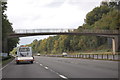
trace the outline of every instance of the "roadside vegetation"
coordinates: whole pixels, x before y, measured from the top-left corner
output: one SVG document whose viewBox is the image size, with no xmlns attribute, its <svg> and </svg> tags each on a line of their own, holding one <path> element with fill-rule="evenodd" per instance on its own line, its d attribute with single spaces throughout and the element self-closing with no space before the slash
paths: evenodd
<svg viewBox="0 0 120 80">
<path fill-rule="evenodd" d="M 2 2 L 2 52 L 5 53 L 9 53 L 12 49 L 13 51 L 13 48 L 17 46 L 16 44 L 18 43 L 19 39 L 20 38 L 8 38 L 8 34 L 13 33 L 14 33 L 12 26 L 12 24 L 7 17 L 7 14 L 6 16 L 5 12 L 7 9 L 7 5 L 6 7 L 7 3 L 8 2 Z M 6 46 L 7 46 L 7 47 L 6 48 Z"/>
<path fill-rule="evenodd" d="M 6 7 L 7 3 L 8 2 L 2 2 L 2 4 L 0 6 L 2 6 L 2 54 L 7 53 L 8 53 L 8 56 L 5 57 L 0 55 L 0 60 L 1 58 L 0 63 L 1 64 L 4 66 L 5 65 L 14 59 L 14 57 L 9 55 L 9 53 L 12 49 L 13 51 L 13 48 L 17 46 L 16 44 L 18 43 L 19 39 L 20 38 L 8 38 L 8 34 L 10 33 L 14 33 L 12 26 L 12 24 L 7 17 L 6 13 L 5 12 L 7 9 L 7 5 Z"/>
<path fill-rule="evenodd" d="M 2 58 L 2 66 L 4 66 L 13 60 L 15 58 L 13 56 L 9 56 L 5 58 Z"/>
</svg>

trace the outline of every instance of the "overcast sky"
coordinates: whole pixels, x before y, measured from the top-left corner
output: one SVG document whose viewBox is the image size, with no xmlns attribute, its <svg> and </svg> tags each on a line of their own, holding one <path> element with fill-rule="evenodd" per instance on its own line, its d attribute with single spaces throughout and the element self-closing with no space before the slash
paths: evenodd
<svg viewBox="0 0 120 80">
<path fill-rule="evenodd" d="M 13 29 L 49 29 L 58 28 L 62 29 L 67 28 L 78 28 L 78 26 L 81 26 L 84 22 L 85 17 L 88 12 L 89 12 L 94 8 L 100 5 L 100 2 L 104 0 L 8 0 L 8 2 L 7 7 L 8 5 L 7 11 L 7 15 L 10 22 L 13 23 Z M 28 44 L 32 42 L 35 39 L 41 39 L 46 37 L 44 36 L 36 36 L 32 37 L 28 37 L 20 38 L 20 45 Z"/>
</svg>

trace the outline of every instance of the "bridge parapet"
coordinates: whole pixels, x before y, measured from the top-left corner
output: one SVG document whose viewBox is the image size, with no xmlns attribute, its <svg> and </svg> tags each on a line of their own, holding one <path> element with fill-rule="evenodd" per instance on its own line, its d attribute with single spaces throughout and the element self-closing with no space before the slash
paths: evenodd
<svg viewBox="0 0 120 80">
<path fill-rule="evenodd" d="M 120 30 L 99 30 L 91 29 L 93 30 L 89 29 L 78 29 L 80 30 L 76 29 L 17 29 L 16 28 L 15 33 L 20 33 L 18 34 L 22 33 L 20 34 L 25 33 L 57 33 L 55 32 L 60 33 L 64 32 L 69 33 L 67 32 L 76 33 L 90 33 L 95 34 L 93 33 L 105 34 L 109 34 L 107 35 L 112 34 L 114 34 L 112 35 L 116 34 L 120 35 Z"/>
<path fill-rule="evenodd" d="M 114 55 L 116 52 L 120 52 L 120 42 L 119 44 L 120 40 L 120 30 L 99 30 L 91 29 L 93 30 L 89 29 L 18 29 L 14 31 L 16 33 L 13 33 L 9 34 L 9 38 L 16 37 L 23 37 L 30 36 L 45 35 L 83 35 L 92 36 L 96 36 L 111 37 L 112 39 L 113 47 L 113 51 Z"/>
<path fill-rule="evenodd" d="M 40 33 L 53 32 L 71 32 L 75 29 L 17 29 L 16 28 L 15 33 Z"/>
<path fill-rule="evenodd" d="M 84 33 L 101 33 L 114 34 L 120 34 L 120 30 L 102 30 L 90 29 L 83 29 L 77 30 L 76 28 L 75 32 Z"/>
</svg>

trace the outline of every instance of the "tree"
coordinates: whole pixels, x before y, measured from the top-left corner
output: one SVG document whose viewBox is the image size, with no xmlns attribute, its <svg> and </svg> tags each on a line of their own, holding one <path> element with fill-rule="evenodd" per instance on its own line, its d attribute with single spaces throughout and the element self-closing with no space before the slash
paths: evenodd
<svg viewBox="0 0 120 80">
<path fill-rule="evenodd" d="M 56 40 L 54 40 L 54 37 L 52 37 L 51 36 L 47 39 L 47 51 L 48 53 L 51 53 L 53 49 L 54 50 L 54 44 Z M 54 51 L 53 52 L 54 52 Z"/>
<path fill-rule="evenodd" d="M 108 29 L 112 30 L 119 29 L 120 31 L 120 15 L 119 17 L 120 13 L 119 11 L 114 9 L 115 10 L 110 11 L 107 15 L 103 15 L 102 19 L 98 20 L 100 21 L 95 22 L 94 26 L 95 26 L 96 29 Z M 100 25 L 100 26 L 99 27 L 99 25 Z"/>
<path fill-rule="evenodd" d="M 13 33 L 14 33 L 12 26 L 12 22 L 11 24 L 10 22 L 7 17 L 8 16 L 4 13 L 7 9 L 7 5 L 6 7 L 7 2 L 2 2 L 2 41 L 3 43 L 2 48 L 2 52 L 7 52 L 8 53 L 15 47 L 16 47 L 19 40 L 19 38 L 8 38 L 8 34 Z"/>
<path fill-rule="evenodd" d="M 102 18 L 103 14 L 107 14 L 110 10 L 110 8 L 108 6 L 104 5 L 104 6 L 97 7 L 95 8 L 90 12 L 86 15 L 86 19 L 85 20 L 86 24 L 91 25 L 95 24 L 94 23 Z"/>
</svg>

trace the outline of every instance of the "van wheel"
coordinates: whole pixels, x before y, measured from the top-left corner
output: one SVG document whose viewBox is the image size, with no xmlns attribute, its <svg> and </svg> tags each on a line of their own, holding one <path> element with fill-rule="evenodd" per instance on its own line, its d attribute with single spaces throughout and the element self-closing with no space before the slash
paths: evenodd
<svg viewBox="0 0 120 80">
<path fill-rule="evenodd" d="M 18 60 L 16 63 L 17 64 L 19 64 Z"/>
<path fill-rule="evenodd" d="M 31 64 L 33 64 L 33 61 L 31 61 Z"/>
</svg>

